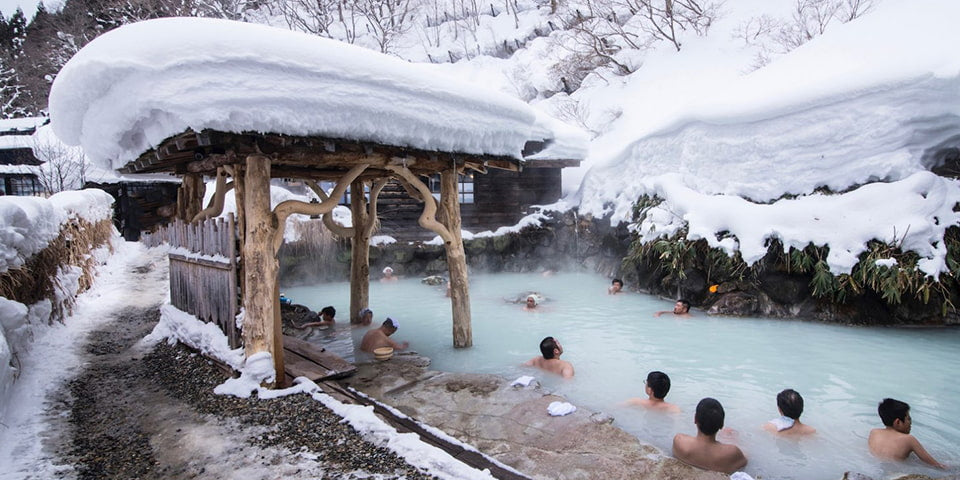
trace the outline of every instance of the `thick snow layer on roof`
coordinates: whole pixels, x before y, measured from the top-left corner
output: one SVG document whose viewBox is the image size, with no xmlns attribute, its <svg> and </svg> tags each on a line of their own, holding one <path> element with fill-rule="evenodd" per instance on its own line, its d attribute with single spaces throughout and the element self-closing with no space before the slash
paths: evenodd
<svg viewBox="0 0 960 480">
<path fill-rule="evenodd" d="M 52 87 L 49 104 L 54 131 L 66 144 L 81 145 L 91 160 L 118 168 L 166 138 L 190 128 L 240 132 L 248 131 L 347 138 L 431 150 L 518 157 L 526 141 L 551 139 L 555 133 L 523 102 L 502 93 L 458 82 L 425 65 L 418 65 L 358 47 L 302 33 L 253 24 L 201 18 L 166 18 L 130 24 L 102 35 L 83 48 L 63 67 Z M 563 152 L 585 152 L 585 141 L 577 148 Z M 577 140 L 556 143 L 577 145 Z"/>
<path fill-rule="evenodd" d="M 897 242 L 929 259 L 920 266 L 929 275 L 944 271 L 942 240 L 944 228 L 960 223 L 960 215 L 951 210 L 960 198 L 960 182 L 924 173 L 943 159 L 940 151 L 957 145 L 960 134 L 960 60 L 955 51 L 960 33 L 951 23 L 960 13 L 959 2 L 887 0 L 866 16 L 838 26 L 754 73 L 718 79 L 663 110 L 629 111 L 612 132 L 596 141 L 591 160 L 595 165 L 584 178 L 579 195 L 582 212 L 612 215 L 613 222 L 630 221 L 633 205 L 641 195 L 657 195 L 665 200 L 637 227 L 647 240 L 688 228 L 691 235 L 742 253 L 748 262 L 761 258 L 767 238 L 778 238 L 787 246 L 831 245 L 829 264 L 833 273 L 846 273 L 869 239 Z M 866 184 L 871 184 L 845 194 L 770 202 L 788 194 L 809 195 L 820 186 L 841 192 Z M 696 71 L 696 65 L 677 61 L 676 70 Z M 737 237 L 717 241 L 720 231 Z"/>
</svg>

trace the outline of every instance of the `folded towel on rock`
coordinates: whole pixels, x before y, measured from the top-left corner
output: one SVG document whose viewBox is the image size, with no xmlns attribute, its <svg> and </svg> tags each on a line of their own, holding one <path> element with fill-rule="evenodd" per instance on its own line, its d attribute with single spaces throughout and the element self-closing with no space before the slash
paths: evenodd
<svg viewBox="0 0 960 480">
<path fill-rule="evenodd" d="M 530 385 L 530 384 L 535 378 L 531 376 L 521 376 L 512 382 L 509 386 L 521 386 L 525 387 Z"/>
<path fill-rule="evenodd" d="M 576 410 L 576 407 L 569 403 L 556 401 L 551 403 L 548 407 L 548 413 L 552 416 L 563 416 L 572 413 Z"/>
</svg>

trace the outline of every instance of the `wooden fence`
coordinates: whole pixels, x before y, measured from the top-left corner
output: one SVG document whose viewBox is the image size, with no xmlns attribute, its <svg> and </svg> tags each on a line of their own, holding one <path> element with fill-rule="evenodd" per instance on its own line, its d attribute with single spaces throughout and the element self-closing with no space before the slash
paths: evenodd
<svg viewBox="0 0 960 480">
<path fill-rule="evenodd" d="M 194 315 L 200 320 L 217 324 L 227 336 L 231 349 L 241 346 L 241 332 L 236 326 L 236 316 L 238 312 L 238 285 L 236 243 L 236 229 L 233 213 L 225 219 L 217 218 L 190 224 L 177 220 L 154 233 L 144 234 L 141 240 L 150 247 L 166 242 L 171 246 L 169 275 L 171 303 L 179 309 Z"/>
</svg>

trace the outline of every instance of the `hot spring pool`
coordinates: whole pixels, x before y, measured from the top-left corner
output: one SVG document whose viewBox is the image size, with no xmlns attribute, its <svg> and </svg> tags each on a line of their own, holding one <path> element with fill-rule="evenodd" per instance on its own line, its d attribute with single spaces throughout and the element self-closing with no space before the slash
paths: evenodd
<svg viewBox="0 0 960 480">
<path fill-rule="evenodd" d="M 470 280 L 474 347 L 460 350 L 452 348 L 450 305 L 442 287 L 423 286 L 416 277 L 393 283 L 372 282 L 370 295 L 375 327 L 389 315 L 402 323 L 394 339 L 410 341 L 411 349 L 431 358 L 433 369 L 457 372 L 494 373 L 510 379 L 534 374 L 546 389 L 567 397 L 572 403 L 614 415 L 616 425 L 669 454 L 674 433 L 696 434 L 693 413 L 698 400 L 709 395 L 719 399 L 726 411 L 726 426 L 736 430 L 737 442 L 750 460 L 746 472 L 766 479 L 835 480 L 849 469 L 878 478 L 907 473 L 944 474 L 912 457 L 905 463 L 882 462 L 868 454 L 866 438 L 871 428 L 882 427 L 875 405 L 886 396 L 910 403 L 914 434 L 933 456 L 956 472 L 960 463 L 960 342 L 960 329 L 864 328 L 777 319 L 713 317 L 694 311 L 694 318 L 654 317 L 653 311 L 672 309 L 673 302 L 637 293 L 606 295 L 609 279 L 595 275 L 563 273 L 548 277 L 537 274 L 473 275 Z M 314 331 L 309 339 L 352 361 L 353 357 L 347 282 L 283 289 L 292 300 L 316 310 L 331 304 L 338 309 L 336 329 Z M 804 396 L 805 408 L 802 420 L 818 429 L 817 435 L 797 440 L 776 437 L 760 429 L 762 424 L 778 415 L 774 396 L 783 388 L 794 388 Z M 643 381 L 650 370 L 666 371 L 674 384 L 666 399 L 684 410 L 675 416 L 620 405 L 628 398 L 643 395 Z M 520 365 L 538 353 L 539 341 L 550 334 L 564 345 L 564 359 L 575 365 L 576 378 L 566 381 Z M 542 293 L 547 299 L 536 312 L 523 311 L 522 305 L 504 302 L 532 290 Z"/>
</svg>

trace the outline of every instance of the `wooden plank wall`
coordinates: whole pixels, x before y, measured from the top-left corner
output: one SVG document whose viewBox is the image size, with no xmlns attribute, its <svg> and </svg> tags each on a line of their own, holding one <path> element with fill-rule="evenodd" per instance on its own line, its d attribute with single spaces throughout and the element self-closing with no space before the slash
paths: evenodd
<svg viewBox="0 0 960 480">
<path fill-rule="evenodd" d="M 236 317 L 238 310 L 238 288 L 235 220 L 231 213 L 227 218 L 217 218 L 190 224 L 177 220 L 154 233 L 144 236 L 143 242 L 151 246 L 161 243 L 167 243 L 171 246 L 169 275 L 171 303 L 179 309 L 194 315 L 200 320 L 217 324 L 228 338 L 231 349 L 241 346 L 241 332 L 236 326 Z"/>
</svg>

